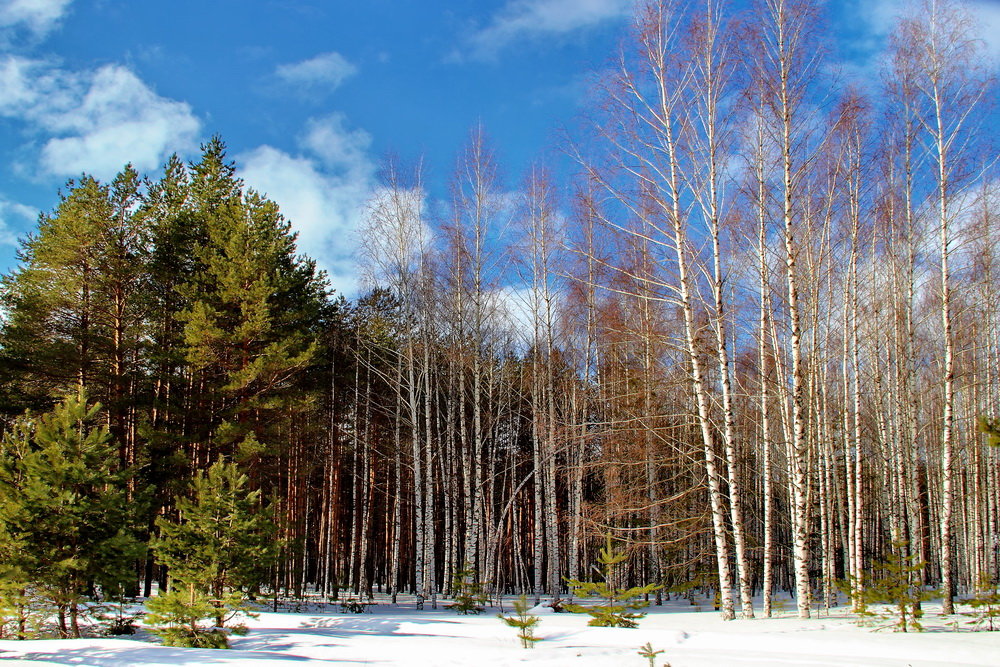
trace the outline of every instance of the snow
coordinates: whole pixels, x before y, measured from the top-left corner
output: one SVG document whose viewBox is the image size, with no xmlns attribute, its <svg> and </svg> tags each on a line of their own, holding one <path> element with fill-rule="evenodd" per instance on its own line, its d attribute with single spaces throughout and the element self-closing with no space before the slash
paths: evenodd
<svg viewBox="0 0 1000 667">
<path fill-rule="evenodd" d="M 205 650 L 162 647 L 145 631 L 126 639 L 97 638 L 73 640 L 0 641 L 0 659 L 7 665 L 82 665 L 107 666 L 156 665 L 280 667 L 322 665 L 376 665 L 505 666 L 538 664 L 580 667 L 642 667 L 649 663 L 636 652 L 646 642 L 665 652 L 656 657 L 657 667 L 669 662 L 672 667 L 703 667 L 723 665 L 774 665 L 912 667 L 1000 664 L 1000 633 L 957 631 L 951 625 L 964 617 L 941 618 L 933 605 L 928 605 L 924 633 L 877 632 L 856 625 L 844 608 L 809 620 L 800 620 L 787 610 L 770 619 L 722 621 L 716 612 L 696 609 L 685 601 L 673 601 L 651 610 L 638 629 L 588 628 L 586 616 L 539 609 L 542 619 L 536 634 L 544 639 L 533 649 L 521 649 L 513 631 L 496 618 L 497 609 L 489 609 L 480 616 L 461 616 L 445 609 L 418 611 L 410 604 L 379 604 L 366 614 L 343 614 L 332 605 L 299 613 L 264 613 L 248 622 L 248 636 L 232 638 L 233 650 Z"/>
</svg>

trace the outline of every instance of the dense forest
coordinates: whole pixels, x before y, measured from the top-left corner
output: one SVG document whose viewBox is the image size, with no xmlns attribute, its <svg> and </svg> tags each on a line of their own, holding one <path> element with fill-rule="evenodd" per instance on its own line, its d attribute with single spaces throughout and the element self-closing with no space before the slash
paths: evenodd
<svg viewBox="0 0 1000 667">
<path fill-rule="evenodd" d="M 484 128 L 474 128 L 458 156 L 445 198 L 431 198 L 422 169 L 387 159 L 363 217 L 358 261 L 367 289 L 354 301 L 333 295 L 274 202 L 244 186 L 220 139 L 211 139 L 190 164 L 173 157 L 159 175 L 141 176 L 128 165 L 108 184 L 85 175 L 69 183 L 21 246 L 19 266 L 3 278 L 0 341 L 0 409 L 5 428 L 0 454 L 0 553 L 7 584 L 20 594 L 58 568 L 50 594 L 60 608 L 112 581 L 130 596 L 166 588 L 173 561 L 165 548 L 151 549 L 197 496 L 218 485 L 245 486 L 274 523 L 274 543 L 242 552 L 267 567 L 254 586 L 266 595 L 407 594 L 433 605 L 467 569 L 493 592 L 565 596 L 567 579 L 590 579 L 597 551 L 609 535 L 628 555 L 621 584 L 662 584 L 656 596 L 715 590 L 723 617 L 771 615 L 774 591 L 794 592 L 800 616 L 835 603 L 840 580 L 857 597 L 891 555 L 913 564 L 914 582 L 939 589 L 949 614 L 954 596 L 974 592 L 1000 575 L 1000 452 L 988 441 L 1000 408 L 1000 236 L 994 81 L 962 6 L 933 0 L 895 26 L 884 68 L 852 87 L 837 74 L 817 1 L 758 0 L 743 14 L 710 0 L 641 4 L 621 49 L 596 81 L 592 104 L 565 148 L 576 173 L 562 176 L 540 164 L 507 182 Z M 89 448 L 57 456 L 49 445 L 93 423 Z M 86 516 L 62 512 L 87 493 L 95 499 Z M 101 562 L 127 563 L 113 578 Z M 219 460 L 240 474 L 223 481 Z"/>
</svg>

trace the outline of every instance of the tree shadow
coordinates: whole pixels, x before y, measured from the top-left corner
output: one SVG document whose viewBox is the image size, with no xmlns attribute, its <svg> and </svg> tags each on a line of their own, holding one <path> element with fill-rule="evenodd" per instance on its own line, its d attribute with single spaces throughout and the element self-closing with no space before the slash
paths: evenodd
<svg viewBox="0 0 1000 667">
<path fill-rule="evenodd" d="M 255 661 L 266 660 L 270 661 L 309 662 L 321 663 L 326 661 L 290 654 L 264 651 L 258 652 L 251 652 L 243 650 L 207 649 L 191 649 L 167 647 L 149 644 L 145 645 L 136 642 L 136 646 L 109 647 L 101 646 L 69 648 L 51 651 L 25 652 L 18 657 L 22 660 L 31 661 L 45 661 L 63 664 L 77 664 L 98 667 L 118 667 L 124 664 L 142 664 L 149 663 L 179 665 L 232 664 L 238 660 L 240 664 L 251 664 Z"/>
<path fill-rule="evenodd" d="M 333 640 L 364 636 L 405 637 L 434 637 L 459 638 L 459 635 L 444 633 L 406 632 L 400 630 L 403 623 L 422 624 L 441 623 L 456 624 L 460 621 L 439 619 L 391 619 L 360 615 L 356 616 L 333 615 L 306 619 L 297 628 L 277 628 L 255 627 L 247 636 L 233 639 L 234 649 L 249 651 L 268 651 L 272 652 L 294 650 L 301 645 L 294 638 L 303 636 L 318 637 Z M 310 643 L 309 646 L 319 648 L 335 648 L 343 645 L 335 643 Z"/>
<path fill-rule="evenodd" d="M 315 617 L 306 621 L 296 630 L 314 630 L 326 632 L 344 633 L 349 635 L 366 634 L 408 636 L 456 636 L 448 634 L 433 634 L 400 632 L 400 628 L 404 624 L 426 625 L 431 624 L 441 624 L 458 625 L 461 621 L 435 618 L 413 618 L 393 619 L 374 617 L 350 616 L 330 616 L 326 617 Z"/>
</svg>

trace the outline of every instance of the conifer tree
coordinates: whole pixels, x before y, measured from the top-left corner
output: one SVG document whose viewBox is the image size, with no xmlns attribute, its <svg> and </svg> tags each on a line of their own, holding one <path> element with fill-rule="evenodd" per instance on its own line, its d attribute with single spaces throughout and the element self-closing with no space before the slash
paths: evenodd
<svg viewBox="0 0 1000 667">
<path fill-rule="evenodd" d="M 454 601 L 446 607 L 464 615 L 481 613 L 488 599 L 484 583 L 476 579 L 476 573 L 469 562 L 455 572 L 452 584 L 453 591 L 452 596 Z"/>
<path fill-rule="evenodd" d="M 919 582 L 919 573 L 925 565 L 913 554 L 907 554 L 908 542 L 902 540 L 893 542 L 891 550 L 884 562 L 873 563 L 872 572 L 881 572 L 881 578 L 860 582 L 864 585 L 844 586 L 848 592 L 853 591 L 862 598 L 856 601 L 856 609 L 862 621 L 868 619 L 889 621 L 896 630 L 906 632 L 911 630 L 922 631 L 922 626 L 919 621 L 922 616 L 921 601 L 928 599 L 933 593 L 921 589 Z M 889 608 L 876 608 L 871 605 L 889 605 Z"/>
<path fill-rule="evenodd" d="M 655 667 L 655 660 L 657 655 L 664 653 L 664 650 L 655 650 L 650 642 L 648 642 L 639 648 L 638 655 L 647 659 L 649 663 L 649 667 Z"/>
<path fill-rule="evenodd" d="M 4 567 L 16 572 L 21 581 L 13 588 L 21 606 L 29 603 L 29 588 L 55 606 L 61 636 L 79 636 L 79 607 L 91 586 L 96 584 L 106 596 L 114 596 L 131 576 L 130 563 L 141 554 L 142 546 L 134 536 L 126 486 L 132 471 L 118 467 L 118 458 L 107 428 L 95 425 L 101 405 L 88 406 L 85 392 L 69 396 L 47 414 L 19 418 L 0 442 L 0 532 L 3 542 Z M 19 620 L 23 634 L 24 613 Z"/>
<path fill-rule="evenodd" d="M 276 528 L 269 510 L 262 506 L 260 490 L 249 490 L 249 480 L 236 464 L 219 460 L 204 473 L 200 472 L 193 477 L 190 497 L 179 497 L 176 502 L 178 519 L 173 521 L 162 518 L 157 521 L 161 536 L 153 545 L 157 560 L 169 568 L 173 582 L 174 596 L 150 603 L 150 610 L 175 619 L 170 624 L 192 627 L 193 636 L 198 634 L 196 625 L 191 625 L 191 618 L 203 618 L 206 601 L 210 603 L 217 627 L 223 627 L 232 615 L 245 610 L 244 596 L 257 590 L 266 579 L 268 570 L 277 556 Z"/>
<path fill-rule="evenodd" d="M 515 600 L 513 604 L 514 608 L 515 614 L 511 616 L 504 616 L 502 613 L 497 615 L 506 625 L 518 629 L 517 635 L 522 647 L 526 649 L 532 648 L 541 638 L 534 636 L 534 629 L 539 623 L 541 618 L 530 614 L 526 595 L 521 595 L 519 599 Z"/>
<path fill-rule="evenodd" d="M 197 376 L 201 394 L 192 398 L 202 419 L 191 431 L 200 460 L 194 464 L 206 463 L 218 455 L 236 455 L 242 460 L 254 462 L 271 453 L 263 445 L 275 446 L 279 441 L 269 435 L 291 413 L 309 404 L 310 395 L 294 382 L 316 361 L 318 337 L 325 306 L 325 292 L 313 262 L 296 255 L 295 235 L 275 204 L 253 191 L 244 193 L 231 163 L 226 161 L 224 145 L 217 138 L 205 145 L 202 160 L 192 168 L 191 190 L 197 219 L 205 237 L 193 247 L 193 273 L 176 288 L 186 303 L 177 315 L 182 327 L 181 341 L 185 364 Z"/>
<path fill-rule="evenodd" d="M 646 615 L 636 611 L 649 605 L 648 601 L 639 598 L 655 591 L 661 587 L 657 584 L 649 584 L 642 586 L 626 588 L 617 588 L 612 583 L 618 565 L 627 559 L 626 552 L 614 547 L 611 535 L 607 534 L 605 546 L 599 551 L 598 562 L 601 566 L 604 581 L 588 582 L 577 580 L 566 580 L 574 597 L 597 597 L 605 599 L 603 603 L 587 606 L 576 604 L 563 605 L 568 610 L 575 613 L 587 613 L 592 617 L 587 625 L 599 627 L 611 627 L 634 628 L 638 627 L 637 621 Z"/>
<path fill-rule="evenodd" d="M 54 212 L 39 218 L 38 231 L 24 240 L 19 251 L 21 266 L 3 279 L 3 301 L 8 313 L 3 329 L 3 349 L 8 369 L 16 371 L 15 384 L 24 396 L 8 409 L 17 413 L 28 407 L 43 410 L 51 392 L 65 392 L 74 386 L 90 388 L 100 333 L 97 312 L 101 296 L 96 279 L 103 227 L 112 215 L 108 187 L 85 175 L 80 181 L 70 181 Z"/>
<path fill-rule="evenodd" d="M 996 579 L 984 573 L 981 577 L 976 595 L 966 601 L 971 608 L 970 612 L 963 614 L 972 619 L 968 622 L 976 628 L 984 628 L 990 631 L 996 631 L 1000 618 L 1000 591 L 998 591 Z"/>
<path fill-rule="evenodd" d="M 147 603 L 148 612 L 145 622 L 153 627 L 153 632 L 162 638 L 163 645 L 190 648 L 214 648 L 223 649 L 229 647 L 228 636 L 223 628 L 207 626 L 204 621 L 215 618 L 219 607 L 203 592 L 199 591 L 193 586 L 179 589 L 175 588 L 165 593 L 150 599 Z"/>
<path fill-rule="evenodd" d="M 38 231 L 21 242 L 20 267 L 3 278 L 2 298 L 9 315 L 0 334 L 7 370 L 22 396 L 6 408 L 11 411 L 48 408 L 53 394 L 60 394 L 81 387 L 106 406 L 113 436 L 118 442 L 123 460 L 134 439 L 134 426 L 127 417 L 133 397 L 126 395 L 139 368 L 138 355 L 144 336 L 146 254 L 149 242 L 144 216 L 138 212 L 143 195 L 138 174 L 128 164 L 108 186 L 87 175 L 69 183 L 53 213 L 40 216 Z"/>
</svg>

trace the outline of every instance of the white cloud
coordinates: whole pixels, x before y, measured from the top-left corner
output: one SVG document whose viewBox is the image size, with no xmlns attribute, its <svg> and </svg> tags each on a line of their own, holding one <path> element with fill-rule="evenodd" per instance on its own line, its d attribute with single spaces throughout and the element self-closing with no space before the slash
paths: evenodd
<svg viewBox="0 0 1000 667">
<path fill-rule="evenodd" d="M 407 186 L 397 182 L 395 187 L 378 186 L 373 189 L 366 202 L 359 238 L 359 261 L 369 288 L 378 285 L 396 284 L 402 272 L 416 272 L 420 261 L 429 249 L 433 236 L 433 231 L 427 221 L 427 192 L 417 183 Z"/>
<path fill-rule="evenodd" d="M 86 171 L 105 177 L 115 173 L 127 162 L 131 162 L 140 170 L 153 170 L 172 152 L 185 152 L 194 148 L 201 125 L 188 104 L 159 96 L 129 70 L 120 66 L 104 66 L 93 75 L 79 104 L 61 114 L 55 114 L 47 118 L 49 128 L 65 136 L 51 138 L 43 147 L 41 161 L 43 168 L 50 173 L 68 175 Z"/>
<path fill-rule="evenodd" d="M 299 235 L 298 246 L 301 251 L 316 259 L 318 267 L 328 272 L 332 286 L 340 293 L 351 296 L 357 292 L 358 284 L 355 251 L 358 243 L 357 232 L 363 216 L 364 206 L 374 183 L 374 164 L 368 153 L 371 139 L 364 131 L 347 129 L 343 116 L 335 114 L 324 118 L 311 120 L 299 142 L 301 152 L 296 155 L 265 145 L 237 157 L 241 176 L 247 184 L 276 202 Z"/>
<path fill-rule="evenodd" d="M 846 74 L 855 81 L 876 80 L 881 61 L 885 58 L 888 37 L 894 32 L 901 17 L 919 15 L 922 10 L 921 0 L 855 0 L 850 10 L 860 19 L 855 25 L 859 32 L 855 39 L 854 47 L 868 59 L 845 65 Z M 970 0 L 963 2 L 959 0 L 958 4 L 969 13 L 972 35 L 982 42 L 986 54 L 993 62 L 994 67 L 1000 65 L 1000 3 L 995 0 Z"/>
<path fill-rule="evenodd" d="M 0 197 L 0 245 L 8 245 L 17 246 L 19 231 L 37 219 L 38 211 L 30 206 L 7 200 Z"/>
<path fill-rule="evenodd" d="M 300 146 L 321 159 L 326 166 L 346 172 L 346 176 L 353 179 L 370 177 L 373 168 L 368 153 L 372 139 L 363 129 L 351 130 L 346 125 L 346 118 L 341 113 L 335 113 L 319 119 L 313 118 L 307 122 L 305 135 L 300 139 Z"/>
<path fill-rule="evenodd" d="M 280 65 L 275 69 L 275 76 L 284 83 L 297 88 L 302 92 L 329 92 L 337 88 L 348 78 L 357 72 L 357 67 L 348 61 L 341 54 L 334 52 L 320 54 L 310 59 L 295 63 Z"/>
<path fill-rule="evenodd" d="M 0 0 L 0 30 L 9 30 L 23 27 L 36 36 L 43 36 L 52 30 L 66 13 L 71 0 Z"/>
<path fill-rule="evenodd" d="M 522 40 L 564 34 L 598 25 L 630 14 L 635 6 L 635 0 L 510 0 L 492 19 L 488 25 L 472 34 L 467 41 L 467 47 L 472 57 L 483 59 L 495 58 L 505 47 Z"/>
<path fill-rule="evenodd" d="M 531 287 L 511 285 L 497 289 L 493 295 L 496 300 L 498 315 L 522 340 L 523 345 L 527 348 L 532 344 L 535 334 L 535 314 L 533 310 L 535 295 Z"/>
<path fill-rule="evenodd" d="M 190 151 L 196 146 L 200 123 L 188 104 L 160 96 L 128 69 L 119 65 L 107 65 L 94 71 L 77 72 L 61 69 L 46 61 L 8 56 L 0 61 L 0 115 L 23 121 L 29 130 L 46 136 L 39 151 L 39 167 L 44 174 L 63 176 L 75 175 L 85 171 L 103 179 L 111 178 L 126 162 L 131 162 L 140 170 L 151 170 L 159 166 L 169 153 Z"/>
<path fill-rule="evenodd" d="M 970 4 L 970 8 L 973 14 L 973 23 L 980 39 L 982 39 L 987 51 L 994 61 L 994 65 L 1000 64 L 1000 3 L 995 0 L 979 0 Z"/>
</svg>

